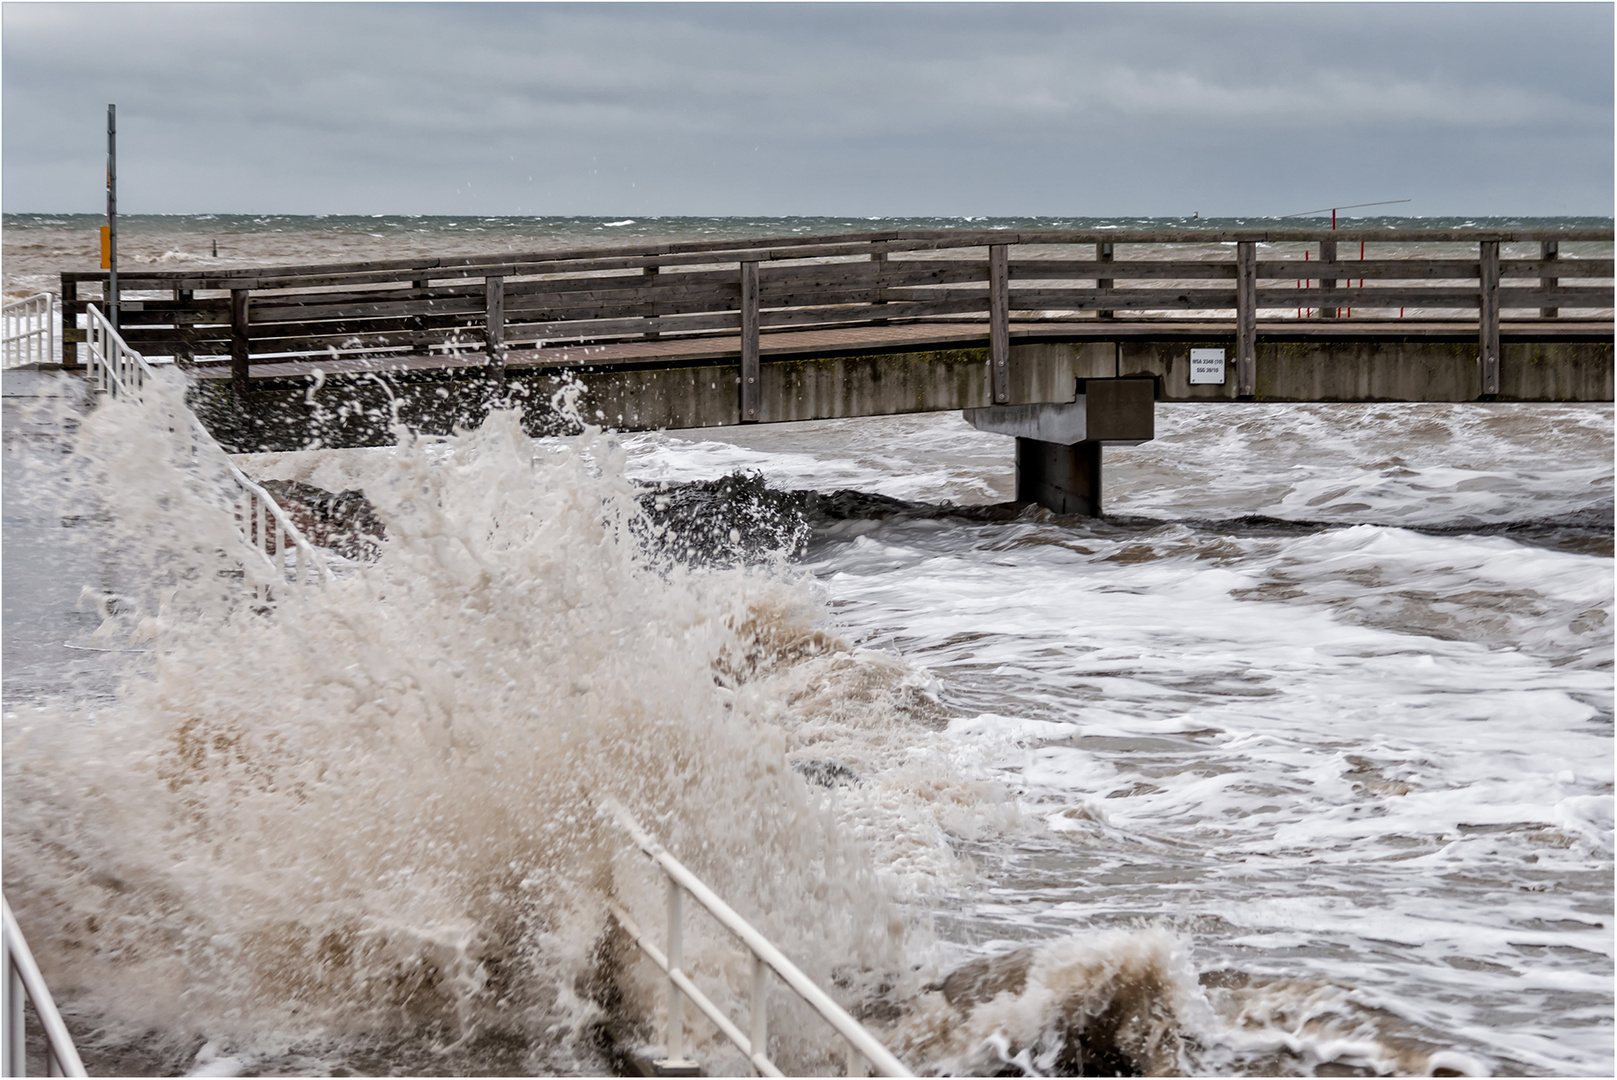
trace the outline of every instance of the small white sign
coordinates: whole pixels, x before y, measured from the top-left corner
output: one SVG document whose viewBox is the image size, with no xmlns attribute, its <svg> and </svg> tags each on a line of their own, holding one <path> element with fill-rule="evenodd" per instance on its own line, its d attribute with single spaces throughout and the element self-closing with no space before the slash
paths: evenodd
<svg viewBox="0 0 1617 1080">
<path fill-rule="evenodd" d="M 1189 383 L 1194 384 L 1212 384 L 1223 385 L 1225 381 L 1226 359 L 1226 350 L 1222 348 L 1191 348 L 1190 353 L 1190 372 Z"/>
</svg>

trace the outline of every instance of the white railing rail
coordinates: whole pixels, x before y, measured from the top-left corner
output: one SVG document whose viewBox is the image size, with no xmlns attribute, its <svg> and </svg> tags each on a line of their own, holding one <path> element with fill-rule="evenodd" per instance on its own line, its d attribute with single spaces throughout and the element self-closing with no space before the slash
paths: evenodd
<svg viewBox="0 0 1617 1080">
<path fill-rule="evenodd" d="M 31 1001 L 45 1036 L 48 1076 L 85 1077 L 86 1072 L 73 1042 L 8 904 L 0 898 L 0 906 L 3 910 L 3 949 L 6 972 L 4 1009 L 5 1015 L 3 1059 L 5 1077 L 23 1077 L 27 1075 L 27 1048 L 25 1002 Z"/>
<path fill-rule="evenodd" d="M 783 982 L 832 1026 L 847 1043 L 847 1076 L 865 1076 L 867 1063 L 878 1077 L 908 1077 L 914 1075 L 866 1029 L 688 869 L 657 843 L 619 803 L 607 802 L 606 810 L 662 872 L 667 882 L 667 954 L 654 945 L 619 903 L 610 907 L 619 924 L 645 954 L 668 975 L 666 1059 L 655 1063 L 663 1075 L 696 1075 L 696 1064 L 686 1059 L 682 998 L 689 998 L 747 1058 L 755 1075 L 778 1077 L 784 1075 L 767 1055 L 767 969 L 772 969 Z M 752 956 L 750 1031 L 745 1033 L 693 984 L 683 969 L 683 900 L 687 893 L 748 948 Z"/>
<path fill-rule="evenodd" d="M 238 469 L 194 414 L 187 411 L 194 448 L 210 447 L 224 464 L 236 490 L 235 518 L 244 540 L 269 563 L 272 569 L 291 585 L 306 584 L 312 575 L 316 582 L 330 581 L 332 574 L 324 555 L 307 540 L 272 496 Z M 113 396 L 139 398 L 142 386 L 156 372 L 141 354 L 128 347 L 114 327 L 94 305 L 87 306 L 86 363 L 92 387 Z M 289 567 L 285 555 L 290 548 L 293 556 Z"/>
<path fill-rule="evenodd" d="M 5 368 L 55 361 L 55 296 L 49 293 L 41 293 L 3 306 L 3 362 Z"/>
</svg>

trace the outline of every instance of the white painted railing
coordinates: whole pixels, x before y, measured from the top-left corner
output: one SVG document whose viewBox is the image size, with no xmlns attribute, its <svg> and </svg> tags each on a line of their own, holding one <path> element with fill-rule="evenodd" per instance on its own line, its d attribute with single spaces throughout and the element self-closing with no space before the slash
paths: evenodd
<svg viewBox="0 0 1617 1080">
<path fill-rule="evenodd" d="M 238 469 L 197 418 L 187 410 L 194 448 L 199 452 L 208 447 L 224 465 L 236 489 L 235 516 L 244 540 L 262 556 L 282 579 L 293 585 L 329 581 L 332 575 L 324 555 L 307 540 L 272 496 Z M 128 347 L 114 327 L 94 305 L 87 306 L 86 362 L 92 387 L 113 396 L 139 398 L 144 382 L 156 373 L 141 354 Z M 285 554 L 293 554 L 289 564 Z"/>
<path fill-rule="evenodd" d="M 697 1075 L 696 1063 L 685 1058 L 683 999 L 688 997 L 746 1057 L 755 1075 L 778 1077 L 784 1075 L 767 1055 L 767 969 L 771 969 L 792 990 L 827 1021 L 847 1043 L 847 1076 L 865 1076 L 867 1063 L 879 1077 L 908 1077 L 913 1075 L 889 1050 L 755 929 L 650 836 L 620 804 L 608 802 L 606 810 L 662 872 L 667 882 L 667 953 L 657 948 L 619 903 L 610 907 L 619 924 L 641 950 L 668 975 L 666 1058 L 655 1063 L 662 1075 Z M 683 969 L 683 900 L 688 893 L 748 948 L 752 955 L 750 1031 L 745 1033 L 693 984 Z"/>
<path fill-rule="evenodd" d="M 3 368 L 10 368 L 30 364 L 55 361 L 55 297 L 48 293 L 40 293 L 25 299 L 5 304 L 3 308 Z"/>
<path fill-rule="evenodd" d="M 0 898 L 0 906 L 3 910 L 3 948 L 6 973 L 4 1010 L 5 1016 L 3 1057 L 4 1077 L 22 1077 L 27 1075 L 27 1050 L 25 1002 L 32 1002 L 46 1041 L 47 1075 L 79 1077 L 86 1073 L 74 1044 L 8 904 Z"/>
</svg>

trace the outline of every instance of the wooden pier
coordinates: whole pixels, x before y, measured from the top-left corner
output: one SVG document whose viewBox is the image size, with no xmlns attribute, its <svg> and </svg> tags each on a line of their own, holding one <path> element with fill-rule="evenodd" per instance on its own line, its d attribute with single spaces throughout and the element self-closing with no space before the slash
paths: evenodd
<svg viewBox="0 0 1617 1080">
<path fill-rule="evenodd" d="M 430 434 L 477 422 L 493 404 L 517 403 L 536 434 L 566 427 L 551 401 L 562 381 L 577 383 L 583 419 L 626 430 L 674 428 L 1101 400 L 1084 388 L 1096 380 L 1149 379 L 1154 400 L 1422 401 L 1612 400 L 1612 229 L 1550 231 L 973 232 L 952 230 L 689 243 L 548 253 L 217 271 L 121 272 L 121 329 L 129 344 L 149 356 L 172 356 L 195 375 L 197 411 L 227 446 L 240 450 L 389 443 L 394 420 Z M 63 272 L 64 362 L 72 361 L 83 332 L 71 329 L 105 272 Z"/>
</svg>

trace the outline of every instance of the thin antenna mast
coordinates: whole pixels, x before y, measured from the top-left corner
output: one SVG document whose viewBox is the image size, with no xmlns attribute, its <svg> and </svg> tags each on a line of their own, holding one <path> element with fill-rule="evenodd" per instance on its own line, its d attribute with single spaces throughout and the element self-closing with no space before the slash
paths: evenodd
<svg viewBox="0 0 1617 1080">
<path fill-rule="evenodd" d="M 116 137 L 115 104 L 108 104 L 107 117 L 107 207 L 109 266 L 109 277 L 107 301 L 108 315 L 115 330 L 119 328 L 120 305 L 117 272 L 117 216 L 116 193 Z"/>
<path fill-rule="evenodd" d="M 1338 210 L 1407 203 L 1413 200 L 1406 198 L 1402 199 L 1381 201 L 1322 208 L 1315 210 L 1294 213 L 1277 216 L 1282 219 L 1322 213 L 1328 210 L 1332 216 L 1332 230 L 1335 231 L 1337 227 L 1337 220 L 1336 215 Z"/>
</svg>

